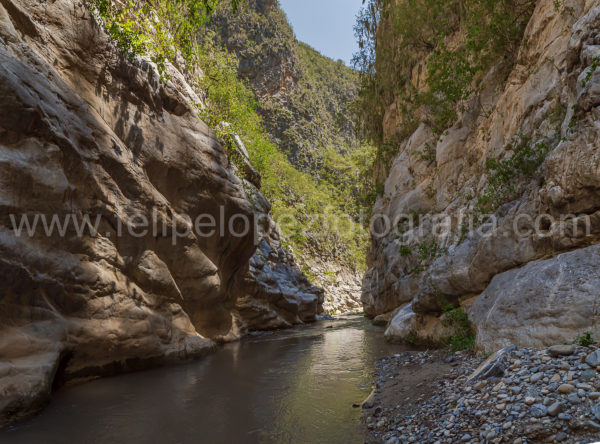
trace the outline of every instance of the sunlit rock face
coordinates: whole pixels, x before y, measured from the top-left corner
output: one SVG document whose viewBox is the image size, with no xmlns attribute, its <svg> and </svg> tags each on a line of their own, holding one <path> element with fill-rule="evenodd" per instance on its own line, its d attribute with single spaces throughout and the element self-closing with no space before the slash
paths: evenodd
<svg viewBox="0 0 600 444">
<path fill-rule="evenodd" d="M 599 52 L 600 3 L 596 1 L 568 1 L 569 13 L 560 12 L 551 0 L 539 0 L 530 20 L 513 70 L 505 80 L 494 68 L 485 76 L 480 95 L 471 101 L 457 123 L 438 138 L 424 122 L 406 139 L 391 166 L 384 193 L 375 206 L 374 217 L 387 216 L 392 221 L 399 215 L 420 214 L 420 224 L 410 248 L 402 250 L 397 229 L 373 241 L 370 266 L 363 284 L 363 301 L 367 315 L 375 316 L 391 312 L 395 315 L 390 323 L 387 334 L 391 339 L 402 339 L 407 333 L 424 340 L 439 329 L 431 327 L 431 319 L 438 319 L 446 304 L 460 305 L 469 313 L 478 333 L 477 346 L 491 352 L 509 342 L 520 346 L 547 345 L 571 341 L 585 331 L 598 331 L 597 292 L 589 290 L 595 275 L 582 276 L 570 268 L 597 263 L 597 254 L 591 247 L 600 240 L 600 153 L 597 148 L 600 132 L 597 123 L 600 113 L 600 72 L 594 68 Z M 496 211 L 497 228 L 491 236 L 465 229 L 457 223 L 461 216 L 475 213 L 477 199 L 486 188 L 491 174 L 485 166 L 488 159 L 509 159 L 511 146 L 517 133 L 531 138 L 531 144 L 542 140 L 548 145 L 548 154 L 539 171 L 519 187 L 519 194 Z M 434 230 L 435 218 L 450 219 L 454 225 L 448 236 L 437 236 Z M 392 134 L 400 123 L 397 115 L 390 107 L 384 127 L 387 134 Z M 535 230 L 536 217 L 549 214 L 557 223 L 552 225 L 542 221 Z M 559 222 L 568 213 L 584 217 L 578 221 Z M 434 150 L 426 160 L 421 154 L 428 149 Z M 532 307 L 541 307 L 537 316 L 532 313 Z M 589 236 L 582 226 L 586 216 Z M 427 259 L 419 263 L 420 254 Z"/>
<path fill-rule="evenodd" d="M 265 198 L 248 198 L 251 187 L 236 177 L 220 144 L 191 106 L 201 102 L 181 73 L 169 66 L 170 81 L 164 85 L 148 62 L 125 60 L 80 1 L 7 0 L 0 2 L 0 270 L 3 284 L 0 293 L 0 425 L 39 408 L 47 401 L 54 383 L 115 373 L 200 356 L 213 348 L 215 341 L 236 339 L 247 330 L 288 326 L 313 319 L 322 308 L 322 290 L 312 287 L 289 256 L 283 255 Z M 64 231 L 46 235 L 40 224 L 33 234 L 15 234 L 13 220 L 19 223 L 22 215 L 65 218 L 69 216 L 83 224 L 87 214 L 98 235 L 69 223 Z M 259 227 L 257 240 L 254 229 L 238 237 L 227 231 L 206 237 L 191 229 L 189 221 L 205 214 L 226 222 L 236 215 Z M 257 243 L 270 245 L 268 262 L 273 272 L 256 272 L 260 258 L 255 255 Z M 251 318 L 238 300 L 255 305 L 270 315 Z M 140 216 L 156 223 L 156 227 L 139 228 Z"/>
</svg>

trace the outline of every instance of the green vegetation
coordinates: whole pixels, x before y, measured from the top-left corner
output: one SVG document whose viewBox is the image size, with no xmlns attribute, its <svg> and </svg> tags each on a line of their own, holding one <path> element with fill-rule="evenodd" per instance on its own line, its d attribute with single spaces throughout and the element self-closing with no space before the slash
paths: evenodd
<svg viewBox="0 0 600 444">
<path fill-rule="evenodd" d="M 370 172 L 375 156 L 374 148 L 361 142 L 355 134 L 350 106 L 357 94 L 359 83 L 359 74 L 342 63 L 323 56 L 309 46 L 296 40 L 283 12 L 276 4 L 265 6 L 258 0 L 248 0 L 236 14 L 227 3 L 222 4 L 211 18 L 209 28 L 215 31 L 223 45 L 239 58 L 239 76 L 248 82 L 258 99 L 258 111 L 263 116 L 265 128 L 271 140 L 285 153 L 296 168 L 311 175 L 316 181 L 329 185 L 336 194 L 333 204 L 357 221 L 366 219 L 377 196 Z"/>
<path fill-rule="evenodd" d="M 240 60 L 223 46 L 217 34 L 205 26 L 210 15 L 222 7 L 234 9 L 243 6 L 239 0 L 163 0 L 118 2 L 107 0 L 89 0 L 89 6 L 98 18 L 102 19 L 108 32 L 127 57 L 148 56 L 156 65 L 163 81 L 169 80 L 166 70 L 168 61 L 184 70 L 191 83 L 205 99 L 204 107 L 196 104 L 200 116 L 216 133 L 224 146 L 233 165 L 237 167 L 240 175 L 242 160 L 233 142 L 233 135 L 239 135 L 246 146 L 252 164 L 262 176 L 262 192 L 272 204 L 272 212 L 284 236 L 282 244 L 295 252 L 318 253 L 348 266 L 361 269 L 365 262 L 365 250 L 368 236 L 358 214 L 364 200 L 360 198 L 363 188 L 358 184 L 370 156 L 368 148 L 356 143 L 350 156 L 338 157 L 343 151 L 331 152 L 322 149 L 331 145 L 318 145 L 325 166 L 316 174 L 309 174 L 291 164 L 288 157 L 265 128 L 264 111 L 248 83 L 239 77 Z M 352 180 L 344 182 L 341 175 L 350 175 Z M 314 111 L 309 107 L 303 111 L 309 116 Z M 185 66 L 178 62 L 179 55 L 183 57 Z M 285 16 L 281 15 L 277 20 L 285 22 Z"/>
<path fill-rule="evenodd" d="M 306 264 L 303 264 L 301 268 L 302 272 L 310 281 L 314 281 L 317 277 L 312 271 L 310 267 Z"/>
<path fill-rule="evenodd" d="M 307 45 L 297 41 L 283 11 L 275 4 L 269 4 L 256 0 L 248 0 L 236 14 L 226 2 L 216 10 L 209 23 L 209 28 L 215 31 L 223 45 L 239 58 L 239 76 L 248 81 L 259 100 L 259 111 L 265 118 L 265 126 L 272 139 L 288 156 L 294 165 L 318 178 L 318 170 L 323 166 L 324 156 L 323 150 L 330 148 L 339 153 L 346 154 L 361 145 L 355 135 L 348 107 L 355 97 L 359 86 L 359 73 L 346 67 L 341 61 L 336 62 L 322 55 Z"/>
<path fill-rule="evenodd" d="M 402 246 L 399 251 L 401 256 L 403 257 L 407 257 L 412 255 L 413 253 L 412 248 L 411 248 L 408 246 Z"/>
<path fill-rule="evenodd" d="M 574 343 L 583 347 L 588 347 L 594 344 L 596 344 L 595 343 L 592 332 L 585 332 L 584 334 L 575 339 Z"/>
<path fill-rule="evenodd" d="M 433 146 L 429 143 L 425 143 L 424 149 L 422 150 L 417 150 L 413 151 L 413 154 L 415 154 L 419 156 L 422 160 L 428 162 L 432 162 L 436 160 L 436 151 L 434 146 Z"/>
<path fill-rule="evenodd" d="M 448 250 L 439 246 L 434 238 L 430 240 L 421 242 L 416 245 L 416 266 L 410 271 L 413 273 L 422 273 L 425 269 L 426 265 L 435 259 L 447 253 Z M 401 255 L 406 256 L 413 255 L 414 251 L 409 247 L 403 247 L 401 250 Z"/>
<path fill-rule="evenodd" d="M 218 41 L 238 58 L 238 77 L 252 89 L 257 98 L 256 110 L 263 119 L 264 134 L 285 155 L 294 169 L 301 172 L 301 176 L 314 184 L 314 191 L 301 193 L 293 191 L 294 180 L 287 189 L 264 194 L 272 201 L 275 215 L 292 212 L 300 227 L 281 226 L 284 236 L 295 250 L 303 251 L 308 241 L 312 255 L 330 256 L 333 251 L 347 265 L 363 268 L 368 240 L 366 225 L 370 210 L 376 198 L 376 191 L 371 179 L 370 170 L 375 158 L 375 149 L 360 142 L 356 135 L 348 107 L 355 98 L 359 83 L 358 74 L 341 63 L 328 59 L 307 45 L 297 41 L 289 24 L 277 4 L 266 5 L 256 0 L 247 0 L 235 14 L 229 4 L 223 3 L 217 8 L 208 25 L 207 35 L 214 32 Z M 338 223 L 340 230 L 348 234 L 334 235 L 335 227 L 322 229 L 331 223 Z M 310 227 L 303 237 L 298 235 L 299 228 L 307 223 Z M 264 175 L 265 169 L 257 165 L 257 169 Z M 331 240 L 324 239 L 323 234 L 328 234 Z"/>
<path fill-rule="evenodd" d="M 415 333 L 409 333 L 403 338 L 403 342 L 409 345 L 416 345 L 417 343 L 417 338 Z"/>
<path fill-rule="evenodd" d="M 107 32 L 115 41 L 118 47 L 123 53 L 132 58 L 138 55 L 148 55 L 157 66 L 159 72 L 164 79 L 165 72 L 165 63 L 169 61 L 174 62 L 179 52 L 188 64 L 196 63 L 198 43 L 196 36 L 196 30 L 205 24 L 215 7 L 224 0 L 152 0 L 148 1 L 132 0 L 117 2 L 110 0 L 89 0 L 89 5 L 104 21 Z M 240 0 L 228 0 L 234 10 L 239 7 Z"/>
<path fill-rule="evenodd" d="M 518 134 L 510 148 L 513 154 L 506 160 L 500 161 L 494 158 L 487 159 L 486 166 L 489 173 L 488 186 L 477 199 L 477 211 L 484 214 L 491 214 L 502 205 L 516 198 L 518 194 L 518 186 L 526 180 L 531 179 L 546 157 L 550 150 L 551 146 L 549 142 L 545 140 L 533 144 L 531 138 Z"/>
<path fill-rule="evenodd" d="M 582 82 L 582 87 L 585 88 L 600 65 L 600 57 L 595 57 L 592 61 L 589 70 L 586 75 Z"/>
<path fill-rule="evenodd" d="M 506 72 L 514 64 L 526 25 L 535 6 L 535 0 L 369 0 L 359 16 L 355 30 L 361 49 L 355 56 L 354 65 L 361 70 L 361 87 L 355 107 L 356 123 L 363 135 L 374 142 L 379 148 L 377 162 L 386 166 L 404 138 L 416 128 L 417 122 L 424 120 L 439 134 L 453 124 L 466 106 L 466 99 L 477 90 L 484 74 L 495 63 Z M 402 123 L 395 135 L 384 135 L 383 124 L 385 115 L 392 104 L 400 114 Z"/>
<path fill-rule="evenodd" d="M 469 320 L 466 312 L 461 308 L 456 308 L 452 305 L 447 305 L 443 308 L 442 321 L 443 325 L 453 329 L 453 334 L 445 341 L 447 346 L 454 352 L 463 350 L 470 351 L 474 351 L 475 341 L 475 332 L 473 326 Z"/>
</svg>

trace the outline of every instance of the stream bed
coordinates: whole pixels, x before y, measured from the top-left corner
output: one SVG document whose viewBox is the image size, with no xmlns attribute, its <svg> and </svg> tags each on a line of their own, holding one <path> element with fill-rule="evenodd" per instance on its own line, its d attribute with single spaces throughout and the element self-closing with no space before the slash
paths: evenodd
<svg viewBox="0 0 600 444">
<path fill-rule="evenodd" d="M 52 401 L 41 414 L 0 432 L 0 443 L 242 443 L 363 443 L 360 421 L 360 409 L 352 406 L 367 397 L 371 391 L 372 365 L 379 358 L 406 348 L 385 343 L 382 328 L 372 326 L 368 320 L 360 316 L 347 316 L 333 321 L 321 321 L 312 325 L 284 331 L 255 334 L 239 342 L 225 345 L 204 359 L 184 364 L 96 380 L 85 384 L 66 387 L 54 394 Z"/>
</svg>

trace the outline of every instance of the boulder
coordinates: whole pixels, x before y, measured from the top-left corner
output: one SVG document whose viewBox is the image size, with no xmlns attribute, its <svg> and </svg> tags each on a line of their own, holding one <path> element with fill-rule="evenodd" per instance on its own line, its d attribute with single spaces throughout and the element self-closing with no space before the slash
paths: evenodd
<svg viewBox="0 0 600 444">
<path fill-rule="evenodd" d="M 532 263 L 496 276 L 485 291 L 479 296 L 472 306 L 469 314 L 477 328 L 477 345 L 480 349 L 489 350 L 512 344 L 522 347 L 541 347 L 557 343 L 570 342 L 583 331 L 591 331 L 598 335 L 595 309 L 597 297 L 597 289 L 600 285 L 600 270 L 597 265 L 600 258 L 600 244 L 560 255 L 553 258 Z"/>
<path fill-rule="evenodd" d="M 382 326 L 384 327 L 388 325 L 391 320 L 393 316 L 393 312 L 389 312 L 389 313 L 382 314 L 375 317 L 372 322 L 374 326 Z"/>
<path fill-rule="evenodd" d="M 411 304 L 408 304 L 396 313 L 389 323 L 384 335 L 387 340 L 404 340 L 408 335 L 413 334 L 416 329 L 417 323 L 417 318 L 415 313 L 413 312 Z"/>
<path fill-rule="evenodd" d="M 510 352 L 517 348 L 514 346 L 510 346 L 495 352 L 470 375 L 467 380 L 470 383 L 480 380 L 485 380 L 494 377 L 498 378 L 502 377 L 509 366 L 509 362 Z"/>
</svg>

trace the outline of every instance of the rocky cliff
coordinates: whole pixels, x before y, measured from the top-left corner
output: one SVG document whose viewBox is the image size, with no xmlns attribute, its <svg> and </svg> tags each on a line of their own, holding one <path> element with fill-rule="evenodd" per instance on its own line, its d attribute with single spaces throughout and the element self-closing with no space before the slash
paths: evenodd
<svg viewBox="0 0 600 444">
<path fill-rule="evenodd" d="M 163 83 L 151 62 L 125 59 L 81 1 L 1 0 L 0 7 L 0 273 L 3 283 L 0 293 L 0 425 L 37 410 L 48 400 L 53 386 L 69 380 L 90 378 L 203 355 L 218 341 L 235 339 L 249 329 L 277 328 L 312 320 L 322 310 L 323 290 L 312 286 L 280 243 L 278 232 L 268 214 L 270 206 L 253 185 L 238 178 L 215 134 L 199 119 L 195 107 L 202 103 L 179 70 L 168 64 L 169 82 Z M 31 233 L 21 223 L 25 215 L 31 223 Z M 243 220 L 249 221 L 250 229 L 244 232 Z"/>
<path fill-rule="evenodd" d="M 401 140 L 400 147 L 389 168 L 383 191 L 374 209 L 375 228 L 382 235 L 374 237 L 362 296 L 367 314 L 391 318 L 385 335 L 391 339 L 439 340 L 451 333 L 443 314 L 450 307 L 463 307 L 475 327 L 478 348 L 490 351 L 509 344 L 531 347 L 570 342 L 587 330 L 599 336 L 598 243 L 600 232 L 599 218 L 600 160 L 597 144 L 600 137 L 597 123 L 600 110 L 600 73 L 597 69 L 600 52 L 600 7 L 597 1 L 576 0 L 561 2 L 541 0 L 537 1 L 510 72 L 503 74 L 496 63 L 485 75 L 477 93 L 469 97 L 454 124 L 439 135 L 428 121 L 418 121 L 416 130 Z M 394 135 L 403 124 L 397 102 L 386 109 L 383 127 L 387 137 Z M 424 67 L 422 63 L 412 72 L 413 85 L 422 88 Z"/>
<path fill-rule="evenodd" d="M 358 73 L 345 66 L 341 60 L 337 62 L 323 56 L 307 45 L 296 40 L 293 30 L 280 6 L 278 1 L 264 0 L 248 0 L 236 14 L 229 4 L 221 4 L 211 19 L 209 25 L 217 34 L 222 44 L 239 59 L 239 75 L 249 82 L 259 101 L 259 108 L 270 136 L 288 155 L 293 164 L 316 176 L 323 163 L 324 151 L 331 146 L 338 152 L 347 152 L 358 145 L 359 141 L 353 130 L 352 120 L 348 118 L 350 104 L 356 95 L 358 87 Z"/>
<path fill-rule="evenodd" d="M 258 108 L 270 138 L 288 157 L 294 166 L 322 182 L 331 182 L 334 187 L 357 186 L 357 179 L 343 169 L 331 171 L 327 164 L 331 155 L 347 156 L 360 147 L 360 141 L 354 130 L 349 109 L 358 89 L 358 73 L 345 66 L 342 61 L 333 61 L 296 39 L 293 30 L 277 0 L 249 0 L 235 13 L 227 2 L 219 5 L 209 24 L 209 29 L 217 34 L 219 42 L 239 59 L 238 75 L 250 85 L 258 100 Z M 363 268 L 354 264 L 345 263 L 326 249 L 321 249 L 318 240 L 310 251 L 296 252 L 303 269 L 310 270 L 311 278 L 326 291 L 325 310 L 331 313 L 362 310 L 360 299 Z M 356 209 L 346 209 L 355 218 Z M 328 207 L 329 202 L 321 202 L 323 207 Z M 292 203 L 299 206 L 302 202 Z"/>
</svg>

